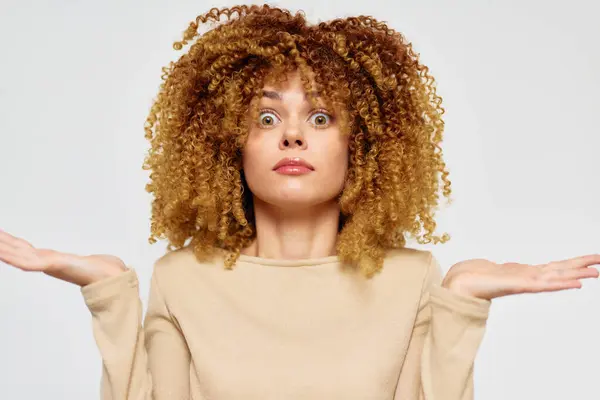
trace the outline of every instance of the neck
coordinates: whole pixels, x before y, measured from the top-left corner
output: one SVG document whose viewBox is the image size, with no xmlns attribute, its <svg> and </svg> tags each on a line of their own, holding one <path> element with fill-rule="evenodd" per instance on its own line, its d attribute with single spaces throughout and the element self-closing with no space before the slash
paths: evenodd
<svg viewBox="0 0 600 400">
<path fill-rule="evenodd" d="M 242 254 L 264 258 L 279 259 L 305 259 L 331 256 L 336 254 L 336 244 L 340 211 L 339 206 L 336 201 L 305 209 L 282 209 L 263 202 L 254 197 L 254 210 L 256 233 L 256 239 L 251 245 L 241 251 Z"/>
</svg>

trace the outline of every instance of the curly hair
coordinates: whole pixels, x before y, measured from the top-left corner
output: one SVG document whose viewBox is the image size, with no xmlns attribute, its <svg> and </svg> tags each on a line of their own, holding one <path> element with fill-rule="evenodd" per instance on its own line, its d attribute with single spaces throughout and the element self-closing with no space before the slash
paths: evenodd
<svg viewBox="0 0 600 400">
<path fill-rule="evenodd" d="M 338 199 L 341 211 L 336 250 L 340 260 L 357 268 L 367 277 L 371 277 L 382 268 L 386 250 L 406 246 L 406 235 L 411 234 L 421 244 L 447 242 L 450 235 L 433 236 L 436 225 L 434 217 L 439 198 L 440 175 L 444 194 L 450 204 L 451 185 L 440 145 L 444 128 L 442 100 L 436 93 L 435 82 L 404 36 L 372 17 L 360 16 L 308 24 L 302 11 L 295 13 L 265 4 L 212 9 L 196 18 L 185 31 L 182 40 L 174 43 L 174 49 L 179 50 L 197 37 L 186 53 L 163 69 L 162 83 L 143 127 L 151 146 L 142 168 L 151 171 L 146 191 L 153 194 L 150 243 L 167 238 L 169 252 L 185 246 L 188 239 L 198 260 L 219 251 L 225 256 L 225 268 L 232 269 L 241 252 L 255 237 L 252 196 L 243 177 L 241 154 L 252 118 L 257 112 L 253 99 L 261 95 L 263 85 L 271 79 L 285 80 L 286 73 L 299 70 L 306 93 L 313 86 L 328 105 L 335 104 L 339 110 L 344 132 L 349 135 L 349 162 L 345 185 Z M 198 33 L 199 24 L 213 21 L 214 27 L 203 34 Z M 310 81 L 307 71 L 315 72 Z"/>
</svg>

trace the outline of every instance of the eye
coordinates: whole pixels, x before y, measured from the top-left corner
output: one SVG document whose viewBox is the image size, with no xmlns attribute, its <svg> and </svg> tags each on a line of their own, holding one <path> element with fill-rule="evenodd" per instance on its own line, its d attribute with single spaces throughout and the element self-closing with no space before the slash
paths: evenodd
<svg viewBox="0 0 600 400">
<path fill-rule="evenodd" d="M 323 111 L 318 111 L 311 115 L 310 119 L 312 124 L 318 127 L 325 127 L 329 125 L 332 121 L 333 119 L 334 118 L 327 113 Z"/>
<path fill-rule="evenodd" d="M 270 111 L 261 111 L 259 114 L 259 124 L 265 126 L 273 126 L 277 124 L 278 123 L 277 121 L 281 122 L 275 113 L 274 113 Z"/>
</svg>

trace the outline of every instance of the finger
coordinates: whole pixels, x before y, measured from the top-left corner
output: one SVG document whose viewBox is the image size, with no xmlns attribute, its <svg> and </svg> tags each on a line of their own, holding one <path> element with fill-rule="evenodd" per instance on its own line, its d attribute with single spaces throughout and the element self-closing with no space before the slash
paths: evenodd
<svg viewBox="0 0 600 400">
<path fill-rule="evenodd" d="M 21 258 L 19 254 L 15 252 L 13 248 L 0 242 L 0 261 L 4 262 L 18 268 L 22 269 L 22 263 Z"/>
<path fill-rule="evenodd" d="M 41 262 L 36 254 L 29 251 L 24 251 L 21 249 L 16 249 L 0 242 L 0 260 L 24 271 L 39 271 L 45 269 L 45 263 Z"/>
<path fill-rule="evenodd" d="M 600 272 L 594 268 L 588 267 L 582 267 L 584 268 L 571 269 L 553 270 L 549 271 L 545 274 L 545 278 L 548 279 L 571 280 L 578 279 L 595 278 L 599 278 Z"/>
<path fill-rule="evenodd" d="M 13 247 L 13 246 L 6 243 L 0 242 L 0 254 L 5 253 L 16 255 L 18 251 L 18 250 Z"/>
<path fill-rule="evenodd" d="M 536 293 L 539 292 L 552 292 L 571 289 L 579 289 L 582 287 L 582 283 L 577 280 L 570 280 L 566 281 L 555 281 L 551 282 L 541 283 L 535 286 L 531 291 Z"/>
<path fill-rule="evenodd" d="M 545 268 L 552 270 L 559 269 L 571 269 L 591 266 L 592 265 L 600 264 L 600 254 L 592 254 L 588 255 L 580 256 L 560 261 L 551 262 L 542 266 Z"/>
<path fill-rule="evenodd" d="M 0 242 L 6 243 L 16 248 L 31 247 L 31 244 L 23 239 L 19 238 L 8 233 L 0 229 Z"/>
</svg>

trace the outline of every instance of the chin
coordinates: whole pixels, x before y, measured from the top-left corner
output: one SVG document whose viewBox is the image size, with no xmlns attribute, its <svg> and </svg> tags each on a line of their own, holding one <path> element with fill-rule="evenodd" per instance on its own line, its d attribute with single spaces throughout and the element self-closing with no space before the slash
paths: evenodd
<svg viewBox="0 0 600 400">
<path fill-rule="evenodd" d="M 330 196 L 326 193 L 316 191 L 314 187 L 306 190 L 290 190 L 282 189 L 275 193 L 272 193 L 268 196 L 263 197 L 264 201 L 272 205 L 282 209 L 290 209 L 309 208 L 331 201 L 336 197 L 334 192 Z"/>
<path fill-rule="evenodd" d="M 324 201 L 328 201 L 326 199 L 322 200 L 309 197 L 301 196 L 278 196 L 273 198 L 269 199 L 268 203 L 282 209 L 294 209 L 296 210 L 306 208 L 310 208 L 316 206 Z"/>
</svg>

